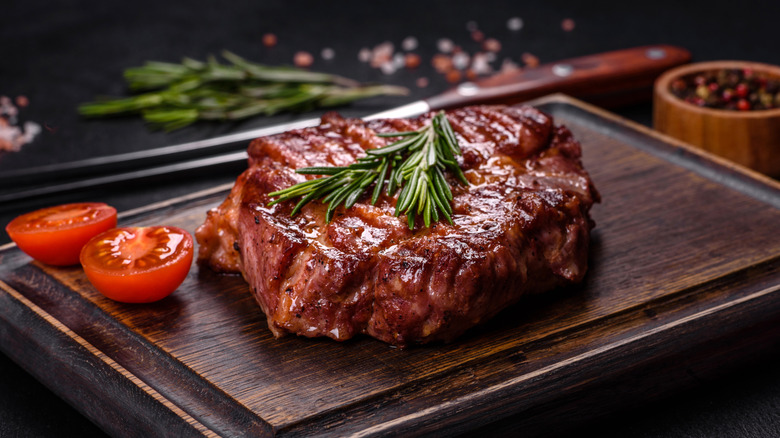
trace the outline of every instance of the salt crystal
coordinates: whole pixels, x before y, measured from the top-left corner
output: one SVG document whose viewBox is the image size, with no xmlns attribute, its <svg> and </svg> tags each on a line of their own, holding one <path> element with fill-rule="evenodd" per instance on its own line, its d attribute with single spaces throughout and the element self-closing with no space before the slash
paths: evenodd
<svg viewBox="0 0 780 438">
<path fill-rule="evenodd" d="M 451 53 L 454 47 L 454 44 L 452 40 L 446 38 L 442 38 L 437 41 L 437 47 L 440 52 L 445 53 Z"/>
<path fill-rule="evenodd" d="M 575 22 L 572 18 L 567 18 L 562 21 L 561 26 L 564 31 L 569 32 L 575 29 Z"/>
<path fill-rule="evenodd" d="M 386 42 L 381 43 L 374 47 L 373 52 L 374 55 L 391 55 L 394 50 L 394 44 L 388 41 L 384 41 Z"/>
<path fill-rule="evenodd" d="M 475 74 L 480 75 L 484 75 L 490 73 L 492 70 L 488 60 L 487 54 L 483 53 L 478 53 L 474 55 L 471 67 L 471 69 Z"/>
<path fill-rule="evenodd" d="M 522 19 L 519 17 L 511 17 L 507 22 L 507 28 L 511 31 L 518 31 L 522 29 L 524 24 Z"/>
<path fill-rule="evenodd" d="M 334 49 L 327 47 L 322 49 L 321 53 L 321 57 L 325 60 L 331 60 L 335 57 L 335 53 Z"/>
<path fill-rule="evenodd" d="M 416 80 L 416 85 L 420 88 L 424 88 L 428 86 L 429 82 L 428 78 L 424 77 L 421 77 Z"/>
<path fill-rule="evenodd" d="M 3 129 L 0 129 L 0 139 L 4 140 L 8 142 L 13 143 L 14 139 L 22 134 L 20 128 L 16 126 L 12 126 L 3 124 L 5 125 L 0 125 Z"/>
<path fill-rule="evenodd" d="M 409 36 L 404 39 L 401 44 L 403 50 L 407 51 L 411 51 L 415 50 L 418 46 L 418 39 L 412 36 Z"/>
<path fill-rule="evenodd" d="M 469 55 L 464 52 L 459 52 L 452 57 L 452 64 L 455 69 L 459 70 L 463 70 L 468 67 L 470 59 Z"/>
<path fill-rule="evenodd" d="M 5 96 L 0 96 L 0 151 L 4 150 L 14 152 L 19 151 L 24 144 L 32 142 L 35 137 L 41 132 L 41 126 L 35 122 L 29 121 L 25 122 L 22 130 L 17 124 L 18 109 L 9 97 Z M 21 107 L 25 107 L 30 104 L 27 96 L 17 96 L 16 103 Z"/>
<path fill-rule="evenodd" d="M 36 135 L 40 132 L 40 126 L 33 122 L 26 122 L 24 126 L 26 131 L 29 131 L 23 133 L 21 129 L 17 126 L 8 125 L 7 123 L 0 124 L 0 150 L 5 150 L 13 152 L 19 151 L 24 144 L 31 142 Z"/>
<path fill-rule="evenodd" d="M 29 139 L 28 142 L 30 141 L 43 130 L 40 125 L 36 123 L 31 121 L 24 122 L 24 127 L 25 137 Z"/>
<path fill-rule="evenodd" d="M 371 58 L 372 54 L 371 50 L 367 48 L 361 48 L 359 52 L 358 53 L 358 57 L 359 61 L 364 62 L 369 62 Z"/>
<path fill-rule="evenodd" d="M 9 124 L 14 125 L 17 123 L 18 108 L 13 105 L 12 101 L 9 97 L 5 96 L 0 96 L 0 116 L 4 117 Z"/>
<path fill-rule="evenodd" d="M 18 137 L 14 143 L 15 148 L 13 149 L 16 151 L 20 150 L 24 144 L 31 143 L 34 139 L 41 131 L 41 126 L 37 123 L 30 121 L 24 122 L 24 134 Z"/>
<path fill-rule="evenodd" d="M 4 115 L 13 116 L 17 116 L 18 110 L 13 104 L 10 98 L 6 96 L 2 96 L 0 99 L 0 113 Z"/>
<path fill-rule="evenodd" d="M 391 60 L 394 50 L 394 46 L 391 42 L 387 41 L 378 45 L 373 49 L 371 59 L 371 66 L 377 68 L 381 68 L 386 63 Z"/>
<path fill-rule="evenodd" d="M 396 72 L 397 68 L 393 62 L 386 62 L 380 65 L 380 69 L 384 74 L 389 75 L 390 75 Z"/>
<path fill-rule="evenodd" d="M 393 66 L 397 68 L 395 69 L 399 69 L 405 66 L 406 60 L 404 54 L 399 52 L 394 55 L 392 59 Z"/>
</svg>

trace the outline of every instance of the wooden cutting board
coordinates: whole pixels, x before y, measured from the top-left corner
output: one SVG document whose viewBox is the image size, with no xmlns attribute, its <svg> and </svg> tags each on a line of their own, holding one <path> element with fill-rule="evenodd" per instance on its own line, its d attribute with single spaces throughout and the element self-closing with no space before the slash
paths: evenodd
<svg viewBox="0 0 780 438">
<path fill-rule="evenodd" d="M 195 265 L 184 284 L 169 298 L 147 306 L 114 303 L 95 292 L 79 267 L 54 268 L 35 263 L 10 244 L 0 251 L 0 348 L 110 434 L 126 436 L 171 435 L 258 436 L 430 434 L 436 432 L 456 433 L 475 430 L 541 432 L 641 401 L 691 382 L 766 347 L 776 345 L 780 339 L 780 187 L 779 183 L 736 167 L 578 101 L 559 95 L 532 102 L 568 126 L 583 145 L 585 164 L 604 200 L 591 210 L 595 221 L 589 274 L 582 285 L 525 300 L 454 342 L 400 350 L 364 337 L 341 344 L 326 339 L 274 338 L 240 276 L 221 276 Z M 170 224 L 193 231 L 204 220 L 206 211 L 224 199 L 227 186 L 123 214 L 122 225 Z"/>
</svg>

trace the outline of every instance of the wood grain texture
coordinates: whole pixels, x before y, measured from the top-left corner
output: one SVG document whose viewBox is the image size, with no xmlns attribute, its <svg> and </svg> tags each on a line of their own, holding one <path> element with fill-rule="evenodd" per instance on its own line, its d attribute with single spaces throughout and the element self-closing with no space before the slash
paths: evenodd
<svg viewBox="0 0 780 438">
<path fill-rule="evenodd" d="M 195 265 L 181 288 L 165 300 L 144 306 L 113 303 L 94 291 L 79 268 L 52 268 L 35 263 L 12 247 L 0 250 L 0 348 L 99 424 L 116 435 L 144 436 L 152 429 L 172 428 L 179 435 L 267 436 L 427 434 L 489 428 L 542 432 L 592 416 L 691 382 L 693 378 L 680 369 L 696 366 L 709 371 L 780 340 L 780 187 L 777 183 L 634 127 L 610 115 L 563 96 L 536 102 L 560 123 L 566 123 L 583 145 L 585 164 L 604 200 L 592 210 L 597 225 L 593 233 L 590 270 L 584 284 L 523 301 L 452 343 L 399 350 L 364 336 L 341 344 L 326 339 L 274 338 L 240 276 L 221 276 Z M 130 225 L 170 224 L 193 231 L 204 219 L 206 210 L 223 200 L 225 191 L 189 197 L 122 215 L 120 223 Z M 51 375 L 48 363 L 58 363 L 67 380 Z M 119 412 L 146 422 L 123 421 Z"/>
</svg>

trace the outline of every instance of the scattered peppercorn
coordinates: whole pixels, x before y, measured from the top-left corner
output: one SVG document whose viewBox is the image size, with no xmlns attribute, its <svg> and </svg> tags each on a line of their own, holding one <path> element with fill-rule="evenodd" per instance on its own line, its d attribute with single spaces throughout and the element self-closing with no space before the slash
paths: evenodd
<svg viewBox="0 0 780 438">
<path fill-rule="evenodd" d="M 536 56 L 530 53 L 523 53 L 521 57 L 522 61 L 524 62 L 527 67 L 532 68 L 539 66 L 540 62 L 539 58 Z"/>
<path fill-rule="evenodd" d="M 406 54 L 404 59 L 405 65 L 406 67 L 411 69 L 416 68 L 421 64 L 421 59 L 419 55 L 413 53 L 409 53 L 407 54 Z"/>
<path fill-rule="evenodd" d="M 460 71 L 456 70 L 450 70 L 450 71 L 446 73 L 445 77 L 448 82 L 452 83 L 456 83 L 460 81 L 462 77 L 462 75 Z"/>
<path fill-rule="evenodd" d="M 262 40 L 263 45 L 267 47 L 272 47 L 276 45 L 277 43 L 277 37 L 275 34 L 271 33 L 267 33 L 263 35 Z"/>
<path fill-rule="evenodd" d="M 744 111 L 780 108 L 780 78 L 770 78 L 756 73 L 751 69 L 723 69 L 723 70 L 704 72 L 676 79 L 670 83 L 670 91 L 679 98 L 694 105 L 716 109 Z"/>
<path fill-rule="evenodd" d="M 309 67 L 313 64 L 314 60 L 313 56 L 309 53 L 304 51 L 300 51 L 295 53 L 293 61 L 295 66 L 303 68 Z"/>
<path fill-rule="evenodd" d="M 501 43 L 497 40 L 493 38 L 488 38 L 490 39 L 485 40 L 483 44 L 483 49 L 490 52 L 499 52 L 501 49 Z"/>
<path fill-rule="evenodd" d="M 454 43 L 450 39 L 446 38 L 442 38 L 437 41 L 437 47 L 440 52 L 445 53 L 451 53 L 454 47 Z"/>
<path fill-rule="evenodd" d="M 440 73 L 445 74 L 449 71 L 453 69 L 453 63 L 451 57 L 444 54 L 435 54 L 432 59 L 432 64 L 435 70 Z"/>
</svg>

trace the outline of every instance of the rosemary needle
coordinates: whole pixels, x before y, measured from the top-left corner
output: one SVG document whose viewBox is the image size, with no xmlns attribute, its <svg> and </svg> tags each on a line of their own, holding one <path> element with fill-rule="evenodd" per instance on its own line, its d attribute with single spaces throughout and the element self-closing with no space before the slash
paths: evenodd
<svg viewBox="0 0 780 438">
<path fill-rule="evenodd" d="M 124 75 L 130 89 L 142 93 L 130 97 L 113 99 L 103 99 L 83 104 L 77 109 L 85 117 L 97 117 L 140 113 L 151 126 L 169 131 L 187 126 L 199 120 L 238 120 L 258 115 L 271 115 L 284 111 L 302 111 L 318 107 L 328 107 L 346 104 L 355 100 L 381 95 L 405 95 L 409 91 L 402 87 L 383 85 L 362 85 L 353 80 L 332 74 L 313 72 L 287 67 L 273 67 L 250 62 L 226 50 L 222 55 L 230 64 L 223 64 L 211 56 L 206 62 L 185 58 L 180 64 L 150 61 L 143 66 L 126 69 Z"/>
<path fill-rule="evenodd" d="M 340 204 L 350 209 L 366 191 L 371 184 L 375 184 L 370 203 L 375 204 L 384 187 L 389 196 L 393 196 L 400 187 L 400 191 L 395 208 L 395 215 L 407 214 L 409 228 L 414 229 L 416 216 L 421 216 L 426 227 L 442 217 L 452 224 L 452 209 L 450 203 L 453 197 L 443 172 L 449 169 L 464 185 L 469 183 L 454 157 L 461 154 L 456 137 L 443 111 L 434 116 L 429 124 L 415 131 L 377 134 L 383 137 L 401 137 L 396 141 L 384 147 L 366 150 L 367 155 L 350 165 L 341 167 L 309 167 L 298 169 L 296 173 L 328 176 L 303 182 L 279 191 L 272 192 L 268 195 L 276 198 L 269 205 L 300 198 L 290 215 L 296 215 L 305 204 L 318 199 L 327 204 L 326 221 L 330 222 L 336 209 Z"/>
</svg>

